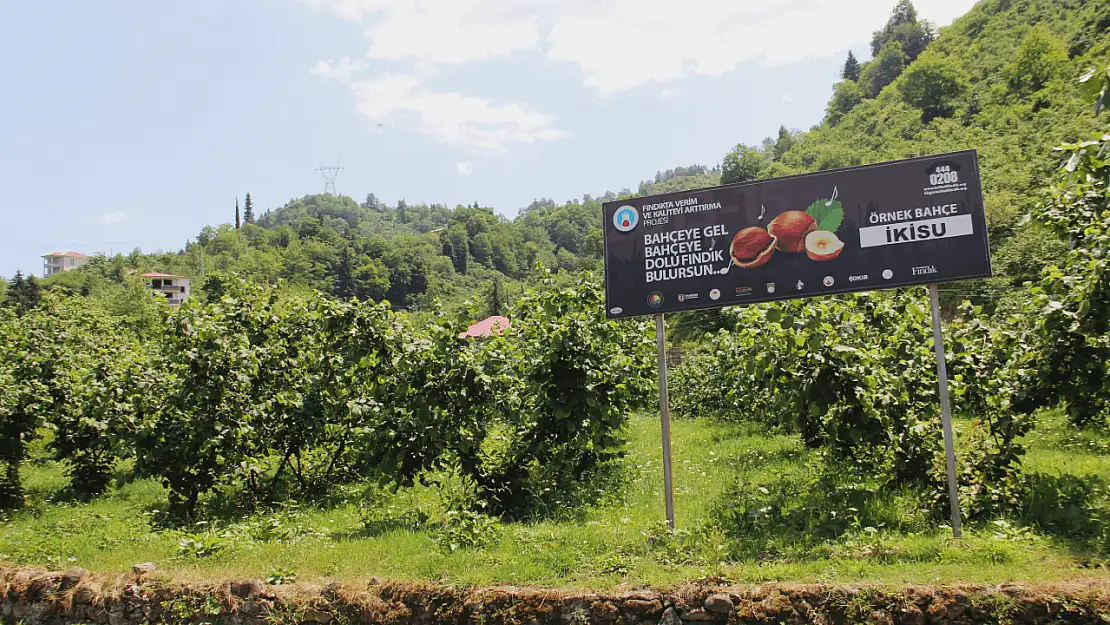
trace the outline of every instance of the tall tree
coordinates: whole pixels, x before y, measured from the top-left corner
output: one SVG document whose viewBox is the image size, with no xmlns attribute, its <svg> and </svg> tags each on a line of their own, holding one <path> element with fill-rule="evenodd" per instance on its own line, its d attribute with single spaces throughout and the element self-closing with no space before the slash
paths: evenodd
<svg viewBox="0 0 1110 625">
<path fill-rule="evenodd" d="M 41 294 L 40 286 L 34 276 L 23 277 L 22 271 L 18 271 L 9 283 L 4 304 L 7 307 L 13 308 L 19 317 L 38 305 Z"/>
<path fill-rule="evenodd" d="M 336 274 L 334 292 L 335 296 L 345 300 L 350 299 L 354 293 L 353 274 L 351 246 L 347 245 L 342 248 L 338 265 L 336 269 Z"/>
<path fill-rule="evenodd" d="M 950 115 L 954 110 L 966 87 L 958 67 L 950 57 L 940 57 L 936 55 L 929 55 L 921 59 L 909 68 L 900 82 L 900 88 L 904 101 L 908 104 L 922 110 L 922 120 L 927 123 L 933 119 Z"/>
<path fill-rule="evenodd" d="M 834 93 L 826 107 L 826 119 L 831 126 L 837 124 L 843 116 L 862 101 L 863 97 L 860 87 L 855 81 L 845 80 L 834 85 Z"/>
<path fill-rule="evenodd" d="M 796 134 L 790 130 L 784 125 L 780 125 L 778 136 L 773 148 L 773 156 L 776 161 L 780 160 L 786 152 L 794 144 Z"/>
<path fill-rule="evenodd" d="M 847 58 L 841 72 L 841 78 L 847 80 L 859 80 L 861 69 L 860 64 L 853 52 L 849 50 Z"/>
<path fill-rule="evenodd" d="M 758 179 L 768 167 L 769 163 L 767 156 L 757 148 L 751 147 L 744 144 L 739 144 L 725 157 L 722 167 L 722 174 L 721 183 L 728 184 L 746 182 Z"/>
<path fill-rule="evenodd" d="M 916 10 L 910 0 L 899 0 L 885 26 L 881 29 L 874 32 L 871 43 L 872 56 L 877 57 L 885 46 L 892 41 L 896 41 L 900 43 L 906 56 L 907 64 L 915 60 L 920 53 L 935 39 L 935 32 L 932 24 L 925 20 L 918 20 Z"/>
<path fill-rule="evenodd" d="M 239 230 L 241 226 L 240 213 L 240 208 L 238 198 L 236 198 L 235 203 L 235 229 Z"/>
<path fill-rule="evenodd" d="M 491 286 L 489 298 L 489 315 L 503 315 L 507 309 L 507 305 L 503 282 L 500 276 L 495 276 Z"/>
<path fill-rule="evenodd" d="M 243 218 L 244 223 L 255 223 L 255 219 L 252 199 L 250 193 L 247 193 L 245 198 Z"/>
<path fill-rule="evenodd" d="M 461 223 L 456 223 L 448 228 L 442 235 L 442 243 L 443 255 L 451 259 L 455 269 L 460 274 L 467 274 L 470 250 L 469 245 L 469 240 L 465 226 Z"/>
<path fill-rule="evenodd" d="M 862 72 L 859 83 L 863 97 L 872 98 L 878 96 L 882 89 L 893 82 L 901 74 L 907 63 L 907 58 L 901 43 L 892 40 L 884 46 L 877 57 L 870 62 Z"/>
</svg>

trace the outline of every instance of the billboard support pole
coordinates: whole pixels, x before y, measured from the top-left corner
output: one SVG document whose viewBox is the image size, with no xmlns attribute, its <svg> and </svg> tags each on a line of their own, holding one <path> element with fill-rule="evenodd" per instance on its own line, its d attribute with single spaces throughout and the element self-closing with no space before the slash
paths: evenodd
<svg viewBox="0 0 1110 625">
<path fill-rule="evenodd" d="M 936 358 L 944 442 L 946 457 L 946 466 L 951 512 L 951 524 L 953 536 L 958 539 L 961 535 L 961 517 L 955 466 L 954 440 L 950 409 L 950 402 L 946 366 L 945 351 L 942 332 L 938 288 L 935 283 L 928 286 L 930 296 L 934 342 Z"/>
<path fill-rule="evenodd" d="M 655 315 L 656 335 L 657 342 L 661 424 L 666 515 L 668 524 L 671 529 L 676 528 L 675 520 L 671 452 L 670 419 L 667 380 L 667 369 L 665 339 L 664 317 L 661 313 Z"/>
</svg>

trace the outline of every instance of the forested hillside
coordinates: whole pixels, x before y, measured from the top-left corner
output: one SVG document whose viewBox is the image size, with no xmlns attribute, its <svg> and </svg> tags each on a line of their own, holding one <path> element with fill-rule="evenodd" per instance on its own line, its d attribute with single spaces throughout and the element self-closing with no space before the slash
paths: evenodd
<svg viewBox="0 0 1110 625">
<path fill-rule="evenodd" d="M 1095 122 L 1092 108 L 1081 99 L 1076 79 L 1110 52 L 1110 4 L 1099 0 L 984 0 L 923 47 L 919 37 L 931 38 L 929 24 L 919 27 L 911 4 L 901 0 L 885 28 L 878 30 L 871 45 L 876 58 L 859 66 L 850 58 L 834 91 L 825 120 L 807 132 L 795 136 L 786 150 L 771 156 L 757 177 L 772 177 L 966 149 L 979 151 L 996 271 L 1019 283 L 1036 276 L 1045 259 L 1056 257 L 1064 245 L 1031 229 L 1018 229 L 1020 219 L 1036 205 L 1050 172 L 1059 164 L 1053 153 L 1042 148 L 1087 137 Z"/>
<path fill-rule="evenodd" d="M 477 203 L 455 206 L 399 203 L 390 207 L 369 193 L 361 204 L 349 197 L 309 195 L 254 217 L 248 200 L 241 215 L 236 203 L 233 223 L 204 227 L 195 239 L 178 252 L 145 254 L 140 250 L 113 258 L 97 257 L 83 270 L 60 275 L 47 281 L 47 287 L 57 286 L 88 293 L 111 291 L 110 283 L 122 283 L 126 275 L 153 270 L 197 277 L 232 273 L 258 282 L 312 288 L 342 299 L 387 300 L 397 309 L 430 310 L 471 298 L 486 305 L 492 313 L 520 291 L 518 283 L 538 265 L 574 273 L 600 269 L 602 240 L 599 218 L 602 202 L 634 194 L 628 188 L 596 197 L 588 196 L 561 204 L 543 197 L 522 208 L 513 220 Z M 720 171 L 694 164 L 661 172 L 639 184 L 640 195 L 719 184 Z"/>
</svg>

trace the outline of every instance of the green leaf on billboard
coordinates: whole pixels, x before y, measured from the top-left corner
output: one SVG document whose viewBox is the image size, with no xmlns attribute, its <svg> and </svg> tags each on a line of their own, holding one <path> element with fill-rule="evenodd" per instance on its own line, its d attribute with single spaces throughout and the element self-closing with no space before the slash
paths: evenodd
<svg viewBox="0 0 1110 625">
<path fill-rule="evenodd" d="M 823 199 L 815 202 L 808 207 L 806 211 L 817 223 L 817 230 L 832 232 L 836 232 L 843 220 L 843 208 L 840 200 L 833 200 Z"/>
</svg>

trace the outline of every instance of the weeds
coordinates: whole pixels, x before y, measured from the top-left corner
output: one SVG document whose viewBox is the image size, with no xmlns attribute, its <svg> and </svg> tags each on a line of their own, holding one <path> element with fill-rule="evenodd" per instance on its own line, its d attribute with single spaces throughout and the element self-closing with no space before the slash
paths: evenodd
<svg viewBox="0 0 1110 625">
<path fill-rule="evenodd" d="M 297 575 L 294 569 L 287 567 L 276 567 L 271 569 L 266 579 L 266 583 L 270 585 L 282 585 L 295 583 Z"/>
<path fill-rule="evenodd" d="M 434 539 L 440 548 L 448 552 L 454 552 L 461 549 L 474 549 L 486 547 L 498 540 L 500 533 L 500 524 L 494 519 L 483 513 L 465 510 L 447 510 L 443 523 L 433 530 Z"/>
</svg>

